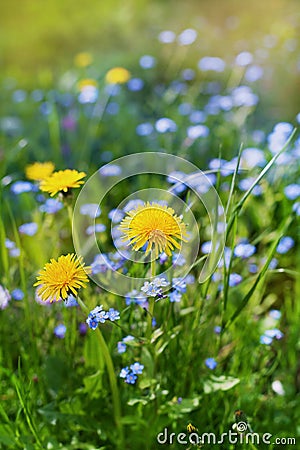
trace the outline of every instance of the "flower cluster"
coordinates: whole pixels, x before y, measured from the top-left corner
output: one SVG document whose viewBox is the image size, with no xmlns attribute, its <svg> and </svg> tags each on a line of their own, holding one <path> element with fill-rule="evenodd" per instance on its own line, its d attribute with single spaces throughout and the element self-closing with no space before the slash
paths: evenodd
<svg viewBox="0 0 300 450">
<path fill-rule="evenodd" d="M 106 320 L 114 321 L 120 319 L 120 315 L 119 311 L 115 310 L 116 309 L 111 308 L 107 311 L 103 310 L 103 305 L 99 305 L 101 306 L 96 306 L 89 314 L 87 320 L 86 318 L 86 322 L 91 329 L 95 330 L 98 326 L 99 323 L 105 323 Z"/>
<path fill-rule="evenodd" d="M 274 329 L 270 329 L 265 331 L 263 335 L 260 336 L 260 343 L 266 345 L 271 345 L 273 341 L 273 339 L 279 340 L 283 338 L 284 335 L 279 329 L 275 328 Z"/>
<path fill-rule="evenodd" d="M 135 383 L 137 379 L 137 375 L 142 374 L 143 368 L 144 370 L 144 365 L 140 364 L 139 362 L 135 362 L 135 363 L 122 369 L 119 376 L 124 379 L 125 382 L 129 384 L 135 384 Z"/>
<path fill-rule="evenodd" d="M 157 277 L 157 278 L 150 282 L 146 281 L 141 289 L 142 293 L 143 291 L 147 296 L 151 297 L 155 297 L 157 296 L 161 298 L 163 296 L 163 292 L 162 288 L 167 286 L 170 284 L 165 278 L 161 277 Z"/>
</svg>

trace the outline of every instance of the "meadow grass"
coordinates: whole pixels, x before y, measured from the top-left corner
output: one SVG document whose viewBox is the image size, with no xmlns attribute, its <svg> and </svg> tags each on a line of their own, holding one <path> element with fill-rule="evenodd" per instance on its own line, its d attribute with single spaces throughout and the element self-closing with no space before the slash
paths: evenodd
<svg viewBox="0 0 300 450">
<path fill-rule="evenodd" d="M 299 438 L 299 314 L 300 274 L 298 245 L 299 227 L 299 140 L 293 124 L 284 122 L 254 129 L 259 88 L 243 79 L 238 87 L 227 82 L 240 67 L 227 67 L 221 73 L 214 68 L 188 71 L 183 58 L 174 76 L 162 76 L 164 66 L 158 58 L 148 60 L 149 68 L 134 66 L 128 83 L 111 86 L 104 81 L 106 73 L 95 71 L 93 65 L 83 68 L 74 67 L 49 89 L 25 91 L 6 85 L 3 93 L 7 114 L 1 118 L 1 143 L 2 151 L 0 194 L 0 267 L 1 271 L 0 312 L 1 327 L 0 366 L 0 448 L 23 449 L 118 449 L 197 448 L 191 444 L 159 445 L 157 437 L 167 426 L 169 434 L 186 432 L 190 422 L 200 433 L 213 432 L 219 436 L 239 421 L 235 411 L 243 410 L 254 432 L 272 434 L 271 443 L 277 438 Z M 162 255 L 156 263 L 136 264 L 117 256 L 115 248 L 121 217 L 113 223 L 111 212 L 130 194 L 155 187 L 168 193 L 173 182 L 159 173 L 127 178 L 107 193 L 95 222 L 103 227 L 96 233 L 98 242 L 115 271 L 138 278 L 148 276 L 150 280 L 170 267 L 176 274 L 180 267 L 191 269 L 185 284 L 152 297 L 148 291 L 141 300 L 142 290 L 124 297 L 110 293 L 92 281 L 80 291 L 75 305 L 69 306 L 62 301 L 49 304 L 38 297 L 34 285 L 38 273 L 50 260 L 73 252 L 72 215 L 76 200 L 84 186 L 73 189 L 71 196 L 49 204 L 49 194 L 35 181 L 25 181 L 25 167 L 32 162 L 53 161 L 57 170 L 72 169 L 86 172 L 85 182 L 101 166 L 125 155 L 140 152 L 153 152 L 179 156 L 195 164 L 206 173 L 224 205 L 226 224 L 219 221 L 212 225 L 225 228 L 226 246 L 216 268 L 202 284 L 198 282 L 199 273 L 210 253 L 216 251 L 211 242 L 211 223 L 204 206 L 194 194 L 184 173 L 173 189 L 177 197 L 189 206 L 200 229 L 200 248 L 193 263 Z M 273 444 L 227 443 L 215 448 L 273 448 Z M 110 308 L 120 312 L 120 318 L 112 318 Z M 196 185 L 194 189 L 204 196 L 203 185 Z M 113 175 L 103 173 L 103 183 Z M 105 276 L 108 281 L 114 275 L 108 270 Z M 126 204 L 118 211 L 124 217 Z M 103 305 L 103 311 L 94 311 L 98 305 Z M 211 444 L 205 443 L 200 448 L 211 448 Z M 136 369 L 126 369 L 136 362 Z M 86 87 L 79 88 L 84 78 Z"/>
</svg>

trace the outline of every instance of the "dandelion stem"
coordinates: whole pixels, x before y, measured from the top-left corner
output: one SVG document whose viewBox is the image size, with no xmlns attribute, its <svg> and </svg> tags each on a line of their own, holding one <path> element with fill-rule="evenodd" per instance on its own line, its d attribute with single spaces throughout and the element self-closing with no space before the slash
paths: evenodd
<svg viewBox="0 0 300 450">
<path fill-rule="evenodd" d="M 154 316 L 154 312 L 155 298 L 153 297 L 149 297 L 149 305 L 147 323 L 147 331 L 146 335 L 149 340 L 151 335 L 152 329 L 152 320 Z M 155 277 L 156 273 L 156 263 L 155 252 L 153 249 L 151 252 L 151 279 L 152 281 Z"/>
<path fill-rule="evenodd" d="M 154 252 L 152 250 L 151 257 L 151 279 L 154 279 L 156 274 L 156 261 Z"/>
</svg>

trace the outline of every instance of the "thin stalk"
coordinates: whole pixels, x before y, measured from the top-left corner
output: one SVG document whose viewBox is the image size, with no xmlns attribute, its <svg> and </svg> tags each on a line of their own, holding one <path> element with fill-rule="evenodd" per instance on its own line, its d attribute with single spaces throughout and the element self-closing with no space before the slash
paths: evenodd
<svg viewBox="0 0 300 450">
<path fill-rule="evenodd" d="M 147 321 L 147 329 L 146 336 L 149 341 L 151 336 L 152 330 L 152 320 L 154 316 L 155 297 L 149 297 L 149 305 Z M 152 250 L 151 255 L 151 280 L 155 280 L 154 279 L 156 275 L 156 262 L 154 250 Z"/>
</svg>

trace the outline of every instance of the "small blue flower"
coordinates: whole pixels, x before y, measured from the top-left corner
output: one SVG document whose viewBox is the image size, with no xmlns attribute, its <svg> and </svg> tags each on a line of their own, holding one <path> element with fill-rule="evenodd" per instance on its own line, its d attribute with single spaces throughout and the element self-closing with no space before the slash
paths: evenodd
<svg viewBox="0 0 300 450">
<path fill-rule="evenodd" d="M 194 284 L 195 280 L 195 276 L 191 274 L 187 275 L 184 279 L 185 283 L 188 285 Z M 173 280 L 174 282 L 174 279 Z"/>
<path fill-rule="evenodd" d="M 101 311 L 96 314 L 96 320 L 100 323 L 105 323 L 106 319 L 108 319 L 108 315 L 106 311 Z"/>
<path fill-rule="evenodd" d="M 204 111 L 196 110 L 192 112 L 189 117 L 190 122 L 195 124 L 199 123 L 203 123 L 205 121 L 206 117 L 206 115 Z"/>
<path fill-rule="evenodd" d="M 182 78 L 187 81 L 190 81 L 194 79 L 196 74 L 195 75 L 195 71 L 193 69 L 187 68 L 188 69 L 184 69 L 181 74 Z"/>
<path fill-rule="evenodd" d="M 45 203 L 39 207 L 39 208 L 41 212 L 45 212 L 49 214 L 54 214 L 56 213 L 63 208 L 63 206 L 62 202 L 52 198 L 48 199 L 47 199 Z"/>
<path fill-rule="evenodd" d="M 245 191 L 247 191 L 252 185 L 255 180 L 255 178 L 253 177 L 249 177 L 241 180 L 240 181 L 238 184 L 239 189 L 244 192 Z M 261 195 L 263 191 L 261 186 L 260 185 L 256 185 L 253 189 L 252 191 L 252 195 L 257 196 Z"/>
<path fill-rule="evenodd" d="M 15 300 L 19 301 L 23 300 L 24 296 L 24 294 L 22 290 L 17 288 L 15 289 L 11 292 L 12 299 L 13 298 Z"/>
<path fill-rule="evenodd" d="M 99 254 L 95 256 L 94 260 L 91 265 L 92 273 L 93 274 L 104 273 L 108 270 L 112 269 L 112 264 L 108 257 L 104 254 Z"/>
<path fill-rule="evenodd" d="M 133 373 L 128 373 L 125 379 L 125 382 L 129 384 L 135 384 L 136 380 L 137 380 L 137 376 Z"/>
<path fill-rule="evenodd" d="M 172 132 L 176 132 L 177 130 L 177 126 L 175 122 L 172 119 L 164 117 L 165 118 L 161 118 L 156 121 L 155 126 L 156 130 L 160 133 Z"/>
<path fill-rule="evenodd" d="M 117 350 L 119 354 L 125 353 L 127 348 L 126 344 L 123 342 L 119 341 L 117 344 Z"/>
<path fill-rule="evenodd" d="M 122 378 L 126 378 L 129 373 L 130 372 L 128 367 L 124 367 L 126 368 L 122 368 L 119 375 L 121 379 Z"/>
<path fill-rule="evenodd" d="M 294 245 L 294 240 L 289 236 L 283 236 L 280 240 L 278 245 L 277 248 L 277 253 L 282 254 L 284 254 L 288 252 Z"/>
<path fill-rule="evenodd" d="M 242 280 L 242 276 L 238 274 L 234 273 L 232 273 L 231 275 L 230 273 L 229 280 L 229 286 L 232 287 L 237 286 Z"/>
<path fill-rule="evenodd" d="M 92 225 L 86 228 L 86 234 L 89 235 L 89 236 L 94 234 L 95 233 L 104 232 L 106 230 L 106 226 L 104 224 L 98 223 L 94 225 Z"/>
<path fill-rule="evenodd" d="M 253 55 L 250 52 L 244 51 L 237 55 L 235 60 L 235 64 L 242 67 L 246 66 L 252 63 L 253 59 Z"/>
<path fill-rule="evenodd" d="M 131 371 L 136 375 L 138 374 L 142 374 L 143 368 L 144 370 L 144 365 L 143 365 L 138 362 L 136 362 L 130 366 Z"/>
<path fill-rule="evenodd" d="M 120 223 L 124 216 L 124 212 L 118 209 L 112 209 L 108 214 L 108 218 L 114 223 Z"/>
<path fill-rule="evenodd" d="M 173 278 L 172 281 L 172 287 L 176 290 L 181 293 L 185 293 L 186 291 L 186 287 L 187 283 L 186 279 L 178 278 Z"/>
<path fill-rule="evenodd" d="M 11 192 L 12 192 L 16 195 L 18 195 L 25 192 L 29 192 L 34 190 L 34 185 L 31 183 L 27 181 L 15 181 L 11 186 Z"/>
<path fill-rule="evenodd" d="M 20 252 L 21 253 L 19 248 L 12 248 L 14 249 L 10 249 L 9 252 L 10 256 L 14 258 L 16 258 L 20 256 Z"/>
<path fill-rule="evenodd" d="M 107 318 L 111 321 L 119 320 L 120 319 L 120 315 L 119 311 L 116 310 L 112 308 L 111 307 L 107 313 Z"/>
<path fill-rule="evenodd" d="M 133 341 L 135 339 L 134 336 L 129 335 L 123 338 L 123 342 L 127 343 L 128 342 Z"/>
<path fill-rule="evenodd" d="M 192 44 L 196 39 L 197 37 L 197 31 L 193 29 L 185 29 L 177 38 L 179 44 L 184 46 Z"/>
<path fill-rule="evenodd" d="M 286 197 L 291 200 L 294 200 L 300 197 L 300 184 L 290 184 L 284 188 L 284 192 Z"/>
<path fill-rule="evenodd" d="M 217 57 L 213 57 L 205 56 L 199 61 L 198 66 L 200 70 L 205 71 L 210 71 L 223 72 L 225 69 L 225 63 L 221 58 Z"/>
<path fill-rule="evenodd" d="M 295 212 L 297 216 L 300 216 L 300 202 L 296 202 L 293 206 L 293 211 Z"/>
<path fill-rule="evenodd" d="M 68 307 L 78 306 L 78 304 L 76 299 L 71 293 L 64 302 L 64 304 L 67 308 Z"/>
<path fill-rule="evenodd" d="M 117 115 L 119 111 L 120 107 L 118 103 L 116 102 L 111 102 L 107 105 L 106 109 L 106 113 L 108 113 L 110 115 Z"/>
<path fill-rule="evenodd" d="M 128 81 L 127 86 L 129 90 L 134 92 L 139 91 L 144 87 L 144 81 L 140 78 L 133 78 Z"/>
<path fill-rule="evenodd" d="M 86 323 L 80 323 L 78 327 L 79 333 L 81 336 L 85 336 L 87 332 L 87 327 Z"/>
<path fill-rule="evenodd" d="M 91 204 L 83 204 L 80 208 L 80 212 L 82 215 L 86 215 L 92 218 L 95 218 L 100 216 L 101 214 L 101 210 L 98 204 L 94 203 L 89 203 Z"/>
<path fill-rule="evenodd" d="M 216 334 L 220 334 L 222 330 L 221 326 L 216 326 L 214 327 L 214 331 Z"/>
<path fill-rule="evenodd" d="M 270 270 L 274 270 L 278 265 L 278 262 L 276 258 L 272 258 L 271 263 L 270 261 L 269 268 Z M 266 260 L 261 261 L 264 263 L 265 261 Z"/>
<path fill-rule="evenodd" d="M 7 249 L 11 249 L 15 248 L 16 244 L 12 241 L 10 239 L 6 238 L 5 241 L 5 246 Z"/>
<path fill-rule="evenodd" d="M 154 129 L 152 124 L 148 122 L 144 123 L 142 123 L 138 125 L 137 124 L 136 130 L 136 134 L 140 136 L 146 136 L 150 135 L 153 131 L 153 129 Z"/>
<path fill-rule="evenodd" d="M 243 259 L 248 258 L 253 255 L 256 251 L 256 247 L 255 246 L 248 243 L 240 243 L 235 247 L 234 252 L 234 254 L 235 256 L 243 258 Z"/>
<path fill-rule="evenodd" d="M 272 338 L 265 335 L 261 335 L 260 338 L 260 343 L 266 345 L 270 345 L 272 342 Z"/>
<path fill-rule="evenodd" d="M 144 293 L 140 293 L 136 290 L 135 289 L 125 295 L 125 301 L 127 306 L 128 306 L 132 304 L 136 304 L 141 306 L 145 306 L 145 304 L 147 301 L 146 297 Z"/>
<path fill-rule="evenodd" d="M 279 320 L 281 317 L 281 311 L 274 309 L 273 309 L 269 311 L 269 316 L 272 318 L 276 320 Z"/>
<path fill-rule="evenodd" d="M 165 287 L 169 285 L 170 283 L 163 277 L 158 277 L 154 279 L 152 283 L 156 286 L 159 287 Z"/>
<path fill-rule="evenodd" d="M 197 139 L 201 137 L 206 137 L 209 135 L 209 131 L 210 132 L 208 127 L 204 125 L 196 125 L 188 127 L 187 132 L 188 139 L 189 138 L 193 140 Z"/>
<path fill-rule="evenodd" d="M 217 366 L 218 363 L 216 362 L 214 358 L 210 357 L 205 360 L 205 364 L 210 370 L 214 370 Z"/>
<path fill-rule="evenodd" d="M 78 96 L 78 99 L 79 103 L 84 104 L 91 103 L 95 103 L 98 97 L 98 93 L 99 93 L 98 89 L 94 86 L 90 85 L 86 86 L 81 90 L 81 91 Z"/>
<path fill-rule="evenodd" d="M 55 327 L 54 332 L 55 336 L 61 339 L 63 339 L 65 337 L 66 329 L 67 329 L 65 325 L 64 324 L 60 324 Z"/>
<path fill-rule="evenodd" d="M 181 301 L 182 295 L 181 293 L 175 290 L 176 291 L 171 292 L 169 295 L 170 302 L 175 303 L 173 302 L 177 302 L 177 303 Z"/>
<path fill-rule="evenodd" d="M 88 316 L 88 317 L 86 321 L 86 322 L 91 329 L 94 330 L 98 327 L 98 323 L 99 323 L 94 316 Z"/>
<path fill-rule="evenodd" d="M 132 209 L 136 209 L 139 206 L 143 206 L 144 204 L 144 202 L 142 200 L 138 199 L 132 199 L 124 206 L 123 210 L 126 212 L 128 212 L 132 210 Z"/>
<path fill-rule="evenodd" d="M 249 265 L 249 272 L 253 274 L 257 273 L 258 272 L 258 268 L 257 264 L 252 263 L 250 264 Z"/>
<path fill-rule="evenodd" d="M 258 65 L 253 65 L 248 67 L 245 73 L 245 77 L 246 81 L 251 82 L 255 82 L 261 78 L 263 77 L 264 71 L 262 67 Z"/>
<path fill-rule="evenodd" d="M 253 93 L 251 88 L 248 86 L 237 86 L 239 87 L 235 87 L 232 91 L 232 98 L 234 106 L 239 107 L 245 106 L 246 107 L 250 107 L 254 106 L 258 103 L 259 99 L 257 95 Z"/>
<path fill-rule="evenodd" d="M 178 108 L 178 111 L 180 115 L 185 116 L 190 114 L 192 110 L 192 105 L 190 103 L 186 102 L 182 103 L 181 103 Z"/>
<path fill-rule="evenodd" d="M 275 328 L 274 329 L 270 329 L 265 331 L 265 336 L 267 336 L 271 338 L 274 338 L 278 340 L 282 339 L 284 335 L 279 329 Z"/>
<path fill-rule="evenodd" d="M 184 256 L 182 254 L 178 253 L 173 253 L 172 258 L 172 262 L 174 266 L 178 266 L 181 267 L 185 265 L 186 264 L 186 260 Z"/>
<path fill-rule="evenodd" d="M 34 236 L 36 234 L 38 227 L 36 223 L 35 222 L 31 222 L 29 223 L 25 223 L 20 226 L 19 227 L 19 231 L 22 235 L 23 234 L 30 236 Z"/>
<path fill-rule="evenodd" d="M 211 241 L 208 241 L 204 242 L 201 246 L 201 252 L 205 254 L 211 253 L 212 249 L 212 243 Z"/>
<path fill-rule="evenodd" d="M 266 160 L 263 151 L 257 148 L 250 147 L 243 150 L 241 160 L 248 168 L 253 168 L 258 166 L 261 167 L 265 165 L 266 164 Z"/>
<path fill-rule="evenodd" d="M 161 265 L 165 263 L 168 259 L 168 257 L 166 253 L 164 252 L 160 254 L 159 258 L 159 262 Z"/>
<path fill-rule="evenodd" d="M 170 44 L 171 43 L 175 41 L 176 35 L 173 31 L 167 30 L 160 32 L 158 37 L 159 41 L 166 44 Z"/>
<path fill-rule="evenodd" d="M 121 174 L 122 173 L 122 169 L 119 165 L 113 164 L 112 165 L 111 163 L 104 166 L 99 169 L 99 174 L 102 176 L 117 176 Z"/>
<path fill-rule="evenodd" d="M 148 55 L 145 55 L 141 57 L 139 61 L 140 66 L 144 69 L 149 69 L 154 67 L 156 63 L 156 59 L 152 56 Z"/>
</svg>

